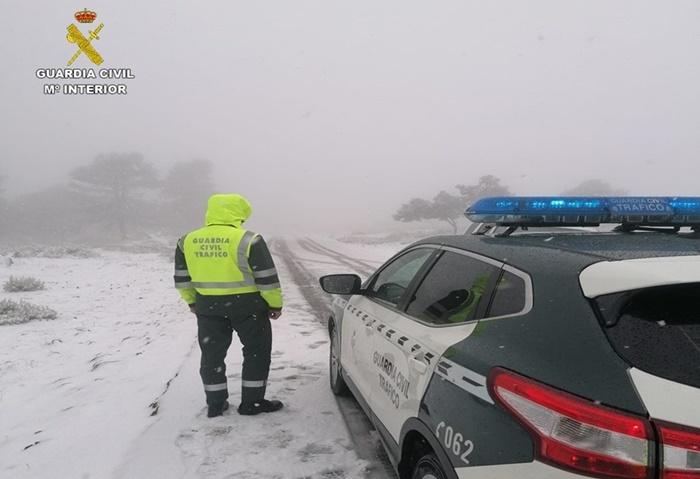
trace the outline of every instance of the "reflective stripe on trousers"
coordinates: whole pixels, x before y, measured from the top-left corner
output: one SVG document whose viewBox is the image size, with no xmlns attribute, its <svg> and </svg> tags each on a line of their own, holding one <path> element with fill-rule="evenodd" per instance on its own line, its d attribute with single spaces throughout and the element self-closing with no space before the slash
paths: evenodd
<svg viewBox="0 0 700 479">
<path fill-rule="evenodd" d="M 249 388 L 258 388 L 265 387 L 266 385 L 266 380 L 250 381 L 243 380 L 242 383 L 242 387 Z"/>
<path fill-rule="evenodd" d="M 227 383 L 220 383 L 218 384 L 206 385 L 205 383 L 204 388 L 204 390 L 207 391 L 211 392 L 216 391 L 226 391 L 227 389 Z"/>
<path fill-rule="evenodd" d="M 253 381 L 249 380 L 243 380 L 241 384 L 242 388 L 241 403 L 253 403 L 258 402 L 264 399 L 266 390 L 267 380 L 257 380 Z"/>
</svg>

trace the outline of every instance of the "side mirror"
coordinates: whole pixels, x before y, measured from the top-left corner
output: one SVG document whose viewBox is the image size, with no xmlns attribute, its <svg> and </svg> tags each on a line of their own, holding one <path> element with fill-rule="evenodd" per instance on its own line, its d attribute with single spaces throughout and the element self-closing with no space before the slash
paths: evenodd
<svg viewBox="0 0 700 479">
<path fill-rule="evenodd" d="M 321 286 L 324 291 L 331 294 L 350 295 L 359 294 L 361 291 L 361 278 L 354 274 L 336 274 L 332 275 L 328 275 L 321 277 L 319 281 Z"/>
</svg>

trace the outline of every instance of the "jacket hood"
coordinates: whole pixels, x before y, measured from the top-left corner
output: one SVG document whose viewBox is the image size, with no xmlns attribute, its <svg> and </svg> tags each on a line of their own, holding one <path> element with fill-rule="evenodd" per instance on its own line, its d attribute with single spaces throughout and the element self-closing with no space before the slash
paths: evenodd
<svg viewBox="0 0 700 479">
<path fill-rule="evenodd" d="M 216 224 L 225 225 L 229 225 L 238 227 L 249 218 L 252 212 L 251 206 L 247 199 L 240 195 L 236 194 L 215 194 L 208 199 L 208 206 L 205 218 L 205 224 L 208 226 Z"/>
</svg>

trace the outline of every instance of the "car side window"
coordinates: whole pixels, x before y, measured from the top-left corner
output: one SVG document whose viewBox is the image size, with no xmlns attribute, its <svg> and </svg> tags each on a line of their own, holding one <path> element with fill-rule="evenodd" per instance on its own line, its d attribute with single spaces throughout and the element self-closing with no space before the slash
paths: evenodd
<svg viewBox="0 0 700 479">
<path fill-rule="evenodd" d="M 495 288 L 494 298 L 487 317 L 494 317 L 514 314 L 519 313 L 524 310 L 526 303 L 526 284 L 524 279 L 508 271 L 504 271 Z"/>
<path fill-rule="evenodd" d="M 493 275 L 499 273 L 499 268 L 492 265 L 464 255 L 447 251 L 438 260 L 422 281 L 408 305 L 407 314 L 431 324 L 442 325 L 463 323 L 475 319 L 477 310 L 482 300 L 487 302 L 488 298 L 484 298 L 489 282 Z"/>
<path fill-rule="evenodd" d="M 400 256 L 390 263 L 380 271 L 369 290 L 369 296 L 385 301 L 395 306 L 398 305 L 406 290 L 419 270 L 430 256 L 434 250 L 429 248 L 419 248 L 410 251 Z"/>
</svg>

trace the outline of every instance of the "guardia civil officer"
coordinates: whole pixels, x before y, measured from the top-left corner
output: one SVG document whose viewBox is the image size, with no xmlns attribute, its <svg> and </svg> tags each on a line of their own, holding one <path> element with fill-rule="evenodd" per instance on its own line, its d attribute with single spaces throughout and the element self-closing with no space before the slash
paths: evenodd
<svg viewBox="0 0 700 479">
<path fill-rule="evenodd" d="M 242 415 L 254 415 L 264 412 L 274 412 L 284 407 L 280 401 L 264 399 L 271 358 L 271 319 L 279 319 L 282 309 L 282 293 L 275 265 L 264 240 L 260 235 L 244 229 L 242 225 L 251 215 L 251 204 L 243 197 L 236 194 L 217 194 L 209 198 L 204 227 L 191 232 L 179 239 L 175 253 L 175 287 L 197 317 L 199 344 L 202 352 L 200 373 L 204 386 L 209 417 L 220 416 L 228 407 L 228 390 L 225 359 L 234 329 L 243 345 L 242 398 L 238 411 Z"/>
</svg>

